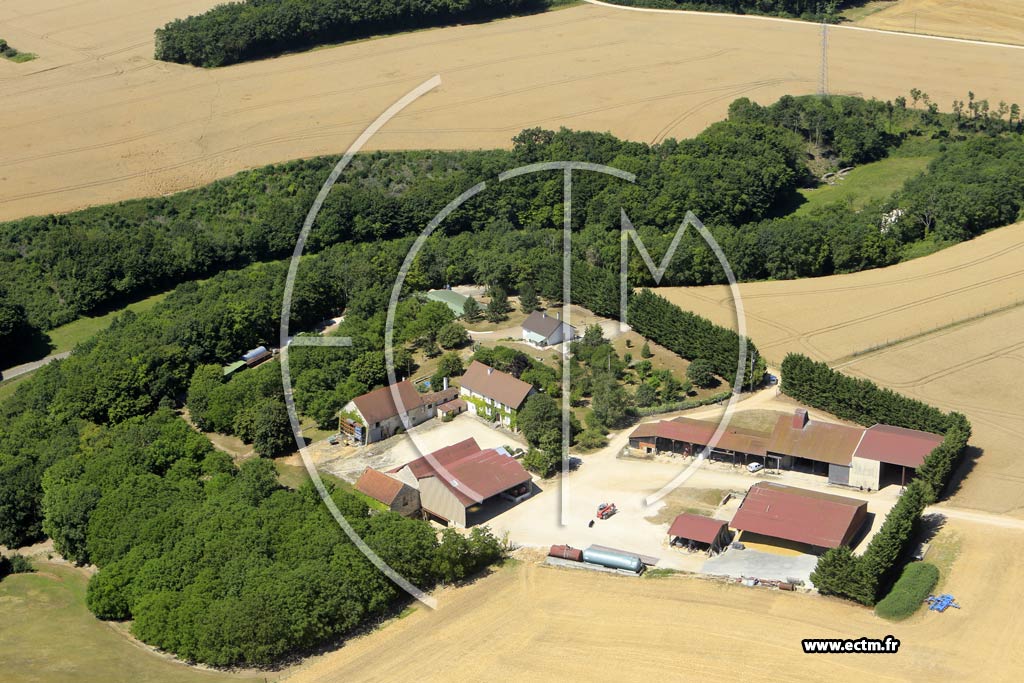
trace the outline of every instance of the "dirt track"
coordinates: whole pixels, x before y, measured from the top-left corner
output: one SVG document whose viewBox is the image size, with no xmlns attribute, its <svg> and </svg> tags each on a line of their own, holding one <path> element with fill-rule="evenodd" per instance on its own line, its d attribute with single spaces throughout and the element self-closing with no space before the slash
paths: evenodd
<svg viewBox="0 0 1024 683">
<path fill-rule="evenodd" d="M 934 255 L 889 268 L 841 276 L 793 281 L 752 283 L 741 286 L 749 333 L 766 356 L 778 362 L 789 351 L 800 352 L 942 408 L 966 413 L 974 426 L 973 442 L 982 452 L 952 501 L 957 506 L 1024 516 L 1024 474 L 1020 470 L 1019 445 L 1024 437 L 1024 412 L 1021 408 L 1019 379 L 1024 350 L 1024 224 L 1003 228 Z M 659 290 L 671 300 L 723 324 L 736 325 L 732 302 L 724 288 L 668 288 Z M 888 343 L 900 342 L 873 352 L 870 348 Z"/>
<path fill-rule="evenodd" d="M 611 131 L 626 138 L 649 141 L 692 135 L 723 116 L 730 101 L 745 95 L 767 103 L 783 95 L 816 92 L 819 72 L 819 28 L 812 24 L 704 16 L 637 13 L 589 5 L 517 19 L 408 34 L 208 71 L 152 61 L 152 30 L 169 19 L 203 10 L 212 0 L 186 0 L 143 7 L 125 0 L 8 0 L 0 8 L 5 39 L 20 49 L 40 54 L 40 59 L 20 65 L 0 60 L 0 85 L 6 114 L 0 129 L 0 218 L 68 210 L 121 199 L 166 193 L 203 184 L 247 167 L 345 149 L 367 123 L 408 90 L 438 72 L 444 84 L 387 125 L 369 148 L 471 148 L 507 146 L 515 132 L 530 126 L 564 126 Z M 970 90 L 992 101 L 1013 101 L 1022 92 L 1021 51 L 862 31 L 836 30 L 830 40 L 831 91 L 890 98 L 920 87 L 944 107 Z"/>
</svg>

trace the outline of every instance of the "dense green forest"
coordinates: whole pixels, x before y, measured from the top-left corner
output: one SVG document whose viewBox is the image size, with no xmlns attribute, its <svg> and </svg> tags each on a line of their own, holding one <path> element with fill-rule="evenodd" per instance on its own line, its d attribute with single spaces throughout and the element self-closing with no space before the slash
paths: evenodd
<svg viewBox="0 0 1024 683">
<path fill-rule="evenodd" d="M 369 36 L 462 22 L 479 21 L 544 9 L 552 3 L 547 0 L 245 0 L 220 4 L 202 14 L 175 20 L 156 30 L 155 59 L 211 67 L 220 66 L 325 44 L 344 42 Z"/>
<path fill-rule="evenodd" d="M 132 418 L 114 426 L 86 426 L 74 451 L 48 469 L 43 480 L 44 529 L 62 555 L 77 563 L 93 563 L 101 569 L 89 582 L 87 606 L 101 619 L 133 619 L 132 632 L 144 641 L 187 659 L 217 665 L 267 665 L 289 652 L 308 650 L 392 609 L 401 593 L 343 534 L 310 484 L 295 492 L 279 486 L 272 462 L 261 459 L 247 461 L 239 468 L 168 409 L 145 417 Z M 355 493 L 335 490 L 332 497 L 357 532 L 386 561 L 420 587 L 461 579 L 502 557 L 501 543 L 482 528 L 467 538 L 447 533 L 440 542 L 429 524 L 388 512 L 370 515 L 368 507 Z"/>
<path fill-rule="evenodd" d="M 651 146 L 590 132 L 528 130 L 517 136 L 511 151 L 377 153 L 357 156 L 330 194 L 306 249 L 311 254 L 330 247 L 417 234 L 450 198 L 508 168 L 534 161 L 576 159 L 609 164 L 638 174 L 636 185 L 594 174 L 577 174 L 574 192 L 575 243 L 582 263 L 602 270 L 618 267 L 620 208 L 624 208 L 652 253 L 663 253 L 688 209 L 709 227 L 741 280 L 780 279 L 848 272 L 895 263 L 906 246 L 927 239 L 948 244 L 1016 220 L 1024 203 L 1024 183 L 1019 170 L 1024 160 L 1019 108 L 976 100 L 954 103 L 954 114 L 943 114 L 916 90 L 911 104 L 926 103 L 926 110 L 913 109 L 903 97 L 889 103 L 850 98 L 785 97 L 766 108 L 742 98 L 731 105 L 729 119 L 713 125 L 696 138 Z M 305 213 L 334 160 L 318 158 L 251 170 L 201 188 L 166 197 L 130 201 L 67 214 L 28 218 L 0 224 L 0 351 L 12 354 L 25 346 L 12 343 L 18 335 L 41 331 L 187 280 L 290 254 Z M 470 281 L 500 285 L 510 293 L 529 280 L 545 298 L 558 297 L 560 267 L 551 247 L 559 240 L 561 183 L 556 174 L 535 174 L 495 184 L 454 213 L 428 245 L 409 284 L 416 289 Z M 828 205 L 804 215 L 790 215 L 799 201 L 798 188 L 816 183 L 807 163 L 826 168 L 877 161 L 909 141 L 935 138 L 939 157 L 892 198 L 855 210 L 847 204 Z M 660 284 L 695 285 L 722 282 L 724 275 L 713 253 L 695 232 L 689 230 Z M 635 286 L 655 285 L 636 252 L 629 272 Z M 350 283 L 369 267 L 362 262 L 337 276 Z M 899 220 L 883 226 L 881 217 L 902 209 Z M 504 251 L 489 248 L 498 239 Z"/>
</svg>

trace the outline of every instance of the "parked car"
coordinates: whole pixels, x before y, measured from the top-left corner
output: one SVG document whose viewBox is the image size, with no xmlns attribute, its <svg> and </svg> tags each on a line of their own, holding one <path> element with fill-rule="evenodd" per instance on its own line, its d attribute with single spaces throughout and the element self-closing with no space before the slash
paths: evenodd
<svg viewBox="0 0 1024 683">
<path fill-rule="evenodd" d="M 754 462 L 747 465 L 748 472 L 755 473 L 760 471 L 764 469 L 764 465 L 758 462 Z"/>
<path fill-rule="evenodd" d="M 341 436 L 336 434 L 329 437 L 328 441 L 330 445 L 339 445 L 341 442 Z"/>
<path fill-rule="evenodd" d="M 768 374 L 767 377 L 767 381 L 768 385 L 776 385 L 778 382 L 778 377 L 772 374 Z"/>
</svg>

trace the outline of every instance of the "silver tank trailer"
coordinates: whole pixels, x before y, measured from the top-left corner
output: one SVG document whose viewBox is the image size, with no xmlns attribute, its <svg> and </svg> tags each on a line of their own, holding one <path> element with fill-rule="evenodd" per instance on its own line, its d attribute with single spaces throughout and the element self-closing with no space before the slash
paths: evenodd
<svg viewBox="0 0 1024 683">
<path fill-rule="evenodd" d="M 590 547 L 583 551 L 583 561 L 611 568 L 627 570 L 636 573 L 640 573 L 643 568 L 643 563 L 640 558 L 634 555 Z"/>
</svg>

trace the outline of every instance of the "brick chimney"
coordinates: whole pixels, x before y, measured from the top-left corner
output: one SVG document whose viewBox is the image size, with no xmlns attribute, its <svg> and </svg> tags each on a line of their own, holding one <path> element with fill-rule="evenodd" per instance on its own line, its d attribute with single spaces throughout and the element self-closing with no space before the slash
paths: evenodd
<svg viewBox="0 0 1024 683">
<path fill-rule="evenodd" d="M 808 414 L 806 409 L 801 408 L 797 408 L 794 413 L 793 418 L 792 425 L 794 429 L 803 429 L 808 422 Z"/>
</svg>

